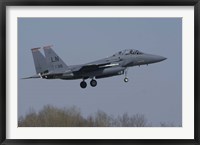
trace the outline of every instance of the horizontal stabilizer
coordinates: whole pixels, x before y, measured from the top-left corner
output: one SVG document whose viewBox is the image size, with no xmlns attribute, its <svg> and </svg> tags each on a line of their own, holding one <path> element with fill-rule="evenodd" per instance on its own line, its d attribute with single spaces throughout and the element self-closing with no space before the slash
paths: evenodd
<svg viewBox="0 0 200 145">
<path fill-rule="evenodd" d="M 20 79 L 29 79 L 40 78 L 40 76 L 39 75 L 35 75 L 33 76 L 22 78 Z"/>
</svg>

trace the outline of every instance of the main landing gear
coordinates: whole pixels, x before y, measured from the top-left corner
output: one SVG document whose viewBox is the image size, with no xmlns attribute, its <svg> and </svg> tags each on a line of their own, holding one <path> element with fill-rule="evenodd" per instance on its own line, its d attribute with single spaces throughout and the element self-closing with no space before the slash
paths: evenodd
<svg viewBox="0 0 200 145">
<path fill-rule="evenodd" d="M 93 87 L 95 87 L 97 85 L 97 81 L 93 79 L 90 81 L 90 85 Z"/>
<path fill-rule="evenodd" d="M 86 88 L 87 87 L 87 83 L 83 80 L 80 84 L 81 89 L 82 88 Z"/>
<path fill-rule="evenodd" d="M 80 84 L 80 87 L 84 89 L 85 88 L 87 87 L 87 84 L 84 79 Z M 90 85 L 93 87 L 95 87 L 97 85 L 97 81 L 93 79 L 90 81 Z"/>
</svg>

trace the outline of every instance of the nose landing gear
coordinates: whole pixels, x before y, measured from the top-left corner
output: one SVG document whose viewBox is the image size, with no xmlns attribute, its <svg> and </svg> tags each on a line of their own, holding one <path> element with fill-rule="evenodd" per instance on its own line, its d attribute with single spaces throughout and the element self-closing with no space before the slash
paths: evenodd
<svg viewBox="0 0 200 145">
<path fill-rule="evenodd" d="M 127 76 L 128 70 L 126 67 L 125 71 L 125 75 L 124 82 L 128 82 L 129 80 Z"/>
<path fill-rule="evenodd" d="M 129 81 L 127 77 L 125 77 L 124 80 L 124 82 L 128 82 Z"/>
</svg>

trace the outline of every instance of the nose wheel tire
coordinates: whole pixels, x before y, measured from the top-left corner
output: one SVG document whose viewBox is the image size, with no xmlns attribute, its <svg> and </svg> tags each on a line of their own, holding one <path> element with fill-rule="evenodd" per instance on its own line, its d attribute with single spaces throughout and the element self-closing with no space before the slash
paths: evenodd
<svg viewBox="0 0 200 145">
<path fill-rule="evenodd" d="M 93 87 L 95 87 L 97 85 L 97 81 L 93 79 L 90 81 L 90 85 Z"/>
<path fill-rule="evenodd" d="M 84 81 L 83 80 L 80 84 L 80 87 L 84 89 L 85 88 L 87 87 L 87 83 Z"/>
<path fill-rule="evenodd" d="M 124 82 L 128 82 L 128 78 L 126 76 L 124 79 Z"/>
</svg>

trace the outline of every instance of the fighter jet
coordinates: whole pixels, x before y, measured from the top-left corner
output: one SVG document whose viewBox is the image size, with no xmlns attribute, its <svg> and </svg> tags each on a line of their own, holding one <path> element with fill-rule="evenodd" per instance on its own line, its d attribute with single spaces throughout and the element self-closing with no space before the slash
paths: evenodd
<svg viewBox="0 0 200 145">
<path fill-rule="evenodd" d="M 37 74 L 33 76 L 25 78 L 24 79 L 36 78 L 49 79 L 57 79 L 68 80 L 83 79 L 80 83 L 80 87 L 82 88 L 86 88 L 87 86 L 86 79 L 91 79 L 90 84 L 94 88 L 97 84 L 96 78 L 97 79 L 116 76 L 121 75 L 125 75 L 124 82 L 128 82 L 127 72 L 129 67 L 144 65 L 160 62 L 166 59 L 166 58 L 161 56 L 149 54 L 144 53 L 138 50 L 130 49 L 120 51 L 109 57 L 88 63 L 77 65 L 73 65 L 69 66 L 65 64 L 63 60 L 56 54 L 52 48 L 52 46 L 45 46 L 43 48 L 45 56 L 40 52 L 41 47 L 31 49 L 33 57 L 35 67 L 36 71 Z"/>
</svg>

